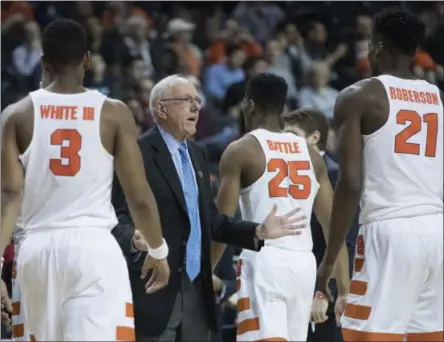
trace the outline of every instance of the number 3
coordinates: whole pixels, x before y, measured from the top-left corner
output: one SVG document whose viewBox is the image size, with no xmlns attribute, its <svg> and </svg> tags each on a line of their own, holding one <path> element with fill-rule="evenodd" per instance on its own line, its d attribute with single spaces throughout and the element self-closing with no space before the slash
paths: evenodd
<svg viewBox="0 0 444 342">
<path fill-rule="evenodd" d="M 438 128 L 438 113 L 433 113 L 425 114 L 422 118 L 416 111 L 406 110 L 402 110 L 397 113 L 396 118 L 397 124 L 405 125 L 408 120 L 411 124 L 395 136 L 394 152 L 398 153 L 416 155 L 420 155 L 420 144 L 408 142 L 406 141 L 410 138 L 421 131 L 422 127 L 422 120 L 427 126 L 425 152 L 425 156 L 430 157 L 435 157 L 436 151 Z"/>
<path fill-rule="evenodd" d="M 311 178 L 307 175 L 298 175 L 299 170 L 310 170 L 310 161 L 291 161 L 287 163 L 284 159 L 271 159 L 267 165 L 267 171 L 270 172 L 278 171 L 277 175 L 268 183 L 269 193 L 269 197 L 286 197 L 289 193 L 293 199 L 306 199 L 310 196 L 311 190 Z M 289 177 L 292 184 L 288 186 L 288 188 L 279 186 L 286 177 Z M 298 187 L 302 185 L 302 188 Z"/>
<path fill-rule="evenodd" d="M 59 176 L 75 176 L 79 171 L 81 167 L 81 159 L 79 153 L 82 143 L 82 138 L 80 134 L 77 130 L 73 129 L 58 129 L 51 134 L 51 145 L 61 146 L 60 157 L 68 160 L 68 164 L 63 164 L 61 159 L 50 159 L 49 167 L 53 174 Z M 63 146 L 63 141 L 68 141 L 68 146 Z"/>
</svg>

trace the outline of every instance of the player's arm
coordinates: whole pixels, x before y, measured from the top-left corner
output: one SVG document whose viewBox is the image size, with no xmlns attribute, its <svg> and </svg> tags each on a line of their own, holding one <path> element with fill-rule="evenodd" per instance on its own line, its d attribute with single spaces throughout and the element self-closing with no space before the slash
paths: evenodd
<svg viewBox="0 0 444 342">
<path fill-rule="evenodd" d="M 334 118 L 339 129 L 338 145 L 339 159 L 339 169 L 338 180 L 334 194 L 331 222 L 331 227 L 326 250 L 323 262 L 325 267 L 333 267 L 345 240 L 348 230 L 354 219 L 359 202 L 362 185 L 362 172 L 363 146 L 361 132 L 361 118 L 362 112 L 365 108 L 366 103 L 363 103 L 362 88 L 357 86 L 352 86 L 342 91 L 337 99 L 334 110 Z"/>
<path fill-rule="evenodd" d="M 146 177 L 141 154 L 137 141 L 137 132 L 134 119 L 130 111 L 126 105 L 121 102 L 116 101 L 113 105 L 116 112 L 115 117 L 117 121 L 117 129 L 115 141 L 115 158 L 114 160 L 116 173 L 125 195 L 131 215 L 136 227 L 143 235 L 150 248 L 154 249 L 160 247 L 163 241 L 159 215 L 156 201 L 151 188 L 148 183 Z"/>
<path fill-rule="evenodd" d="M 309 154 L 315 170 L 316 176 L 320 186 L 314 202 L 314 212 L 322 228 L 326 240 L 328 241 L 330 233 L 331 217 L 333 198 L 333 191 L 328 174 L 327 166 L 319 153 L 309 145 Z M 344 296 L 348 295 L 349 287 L 349 274 L 348 251 L 344 240 L 335 271 L 337 284 L 338 288 L 339 296 Z"/>
<path fill-rule="evenodd" d="M 16 140 L 16 113 L 13 112 L 15 107 L 7 107 L 2 115 L 1 168 L 1 246 L 0 255 L 2 255 L 6 247 L 9 242 L 15 225 L 20 212 L 21 202 L 21 197 L 24 181 L 24 171 L 19 159 L 20 152 Z"/>
<path fill-rule="evenodd" d="M 219 165 L 219 169 L 220 185 L 216 199 L 216 206 L 219 213 L 230 216 L 234 216 L 236 212 L 240 194 L 241 184 L 241 172 L 242 164 L 239 157 L 240 153 L 240 140 L 232 143 L 227 147 L 222 156 Z M 213 241 L 211 248 L 211 260 L 213 271 L 224 252 L 226 245 L 224 244 Z"/>
</svg>

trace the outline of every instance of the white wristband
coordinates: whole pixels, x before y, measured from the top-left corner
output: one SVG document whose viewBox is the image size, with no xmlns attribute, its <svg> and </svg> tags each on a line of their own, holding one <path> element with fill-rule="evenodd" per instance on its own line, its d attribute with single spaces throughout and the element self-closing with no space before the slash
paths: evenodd
<svg viewBox="0 0 444 342">
<path fill-rule="evenodd" d="M 163 242 L 161 246 L 157 248 L 154 249 L 152 248 L 147 244 L 148 252 L 149 255 L 153 258 L 157 260 L 164 259 L 168 256 L 169 250 L 168 246 L 165 240 L 166 239 L 162 239 Z"/>
</svg>

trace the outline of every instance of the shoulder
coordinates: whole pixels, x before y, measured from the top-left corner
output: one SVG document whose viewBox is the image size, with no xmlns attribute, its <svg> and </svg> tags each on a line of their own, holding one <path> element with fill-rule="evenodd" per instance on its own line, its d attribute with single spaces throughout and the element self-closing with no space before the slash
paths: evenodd
<svg viewBox="0 0 444 342">
<path fill-rule="evenodd" d="M 246 134 L 241 138 L 229 144 L 223 153 L 220 163 L 221 164 L 221 168 L 226 167 L 237 167 L 241 168 L 246 165 L 247 162 L 252 159 L 252 156 L 257 156 L 262 149 L 260 143 L 254 136 L 250 134 Z"/>
<path fill-rule="evenodd" d="M 306 144 L 307 146 L 308 151 L 315 173 L 316 177 L 319 181 L 320 175 L 327 172 L 327 167 L 322 157 L 318 151 L 315 148 L 308 144 Z"/>
<path fill-rule="evenodd" d="M 380 101 L 382 96 L 385 94 L 385 90 L 381 82 L 375 78 L 371 78 L 369 79 L 361 80 L 339 92 L 336 101 L 334 113 L 336 122 L 339 123 L 351 117 L 360 118 L 360 113 L 366 109 L 370 105 L 376 101 Z"/>
<path fill-rule="evenodd" d="M 33 105 L 32 100 L 30 94 L 22 99 L 6 107 L 3 111 L 1 115 L 1 123 L 3 128 L 5 124 L 6 125 L 14 124 L 17 122 L 28 117 L 32 114 L 33 109 Z"/>
</svg>

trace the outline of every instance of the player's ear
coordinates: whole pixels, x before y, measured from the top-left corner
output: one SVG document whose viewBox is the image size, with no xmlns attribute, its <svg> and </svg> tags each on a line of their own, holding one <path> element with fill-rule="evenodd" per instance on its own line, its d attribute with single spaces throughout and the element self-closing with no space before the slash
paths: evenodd
<svg viewBox="0 0 444 342">
<path fill-rule="evenodd" d="M 378 42 L 376 46 L 375 53 L 376 51 L 376 55 L 379 55 L 383 49 L 384 47 L 384 46 L 383 42 Z"/>
<path fill-rule="evenodd" d="M 254 111 L 255 105 L 254 101 L 251 99 L 249 99 L 248 102 L 248 112 L 250 113 Z"/>
<path fill-rule="evenodd" d="M 320 139 L 321 135 L 319 131 L 317 130 L 315 130 L 310 136 L 309 138 L 310 142 L 310 144 L 315 145 L 317 145 Z"/>
<path fill-rule="evenodd" d="M 91 65 L 91 53 L 88 49 L 85 54 L 83 58 L 82 64 L 85 70 L 89 70 Z"/>
</svg>

